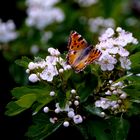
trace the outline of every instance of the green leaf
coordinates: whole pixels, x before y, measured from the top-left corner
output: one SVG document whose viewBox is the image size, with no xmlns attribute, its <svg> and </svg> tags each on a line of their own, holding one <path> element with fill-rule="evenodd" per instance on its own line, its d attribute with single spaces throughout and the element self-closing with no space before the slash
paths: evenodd
<svg viewBox="0 0 140 140">
<path fill-rule="evenodd" d="M 85 140 L 89 140 L 90 137 L 87 130 L 86 124 L 83 122 L 82 124 L 76 125 L 76 127 L 81 134 L 84 138 Z"/>
<path fill-rule="evenodd" d="M 136 73 L 140 73 L 140 52 L 138 52 L 130 56 L 130 59 L 132 63 L 131 66 L 131 72 Z"/>
<path fill-rule="evenodd" d="M 15 61 L 16 64 L 25 68 L 27 68 L 29 63 L 29 62 L 33 61 L 31 60 L 27 57 L 23 56 L 22 59 L 19 59 Z"/>
<path fill-rule="evenodd" d="M 135 84 L 140 83 L 140 77 L 139 76 L 131 75 L 133 76 L 129 76 L 128 75 L 127 80 L 131 81 L 131 84 Z"/>
<path fill-rule="evenodd" d="M 61 108 L 65 107 L 67 99 L 66 97 L 66 93 L 62 92 L 64 91 L 60 89 L 61 90 L 56 91 L 58 92 L 57 97 L 59 104 Z"/>
<path fill-rule="evenodd" d="M 93 115 L 101 116 L 102 109 L 101 111 L 101 109 L 94 106 L 89 105 L 84 108 Z"/>
<path fill-rule="evenodd" d="M 9 116 L 13 116 L 18 114 L 24 111 L 25 110 L 27 109 L 22 107 L 21 107 L 16 104 L 16 103 L 12 101 L 8 103 L 6 107 L 7 110 L 6 110 L 5 114 Z"/>
<path fill-rule="evenodd" d="M 49 117 L 45 114 L 38 114 L 34 116 L 33 120 L 34 124 L 30 127 L 29 128 L 27 134 L 26 132 L 26 136 L 27 136 L 32 139 L 37 140 L 44 139 L 48 137 L 48 136 L 54 132 L 61 126 L 62 122 L 57 122 L 54 124 L 53 124 L 49 121 Z"/>
<path fill-rule="evenodd" d="M 127 138 L 127 136 L 130 125 L 128 121 L 123 119 L 124 118 L 111 117 L 113 118 L 109 119 L 110 124 L 111 128 L 110 126 L 112 132 L 113 140 L 123 140 Z"/>
<path fill-rule="evenodd" d="M 109 128 L 107 121 L 103 120 L 99 120 L 101 119 L 97 120 L 91 120 L 87 122 L 87 131 L 88 131 L 91 138 L 91 139 L 96 138 L 96 140 L 112 140 L 113 138 L 111 134 L 111 130 Z"/>
<path fill-rule="evenodd" d="M 96 88 L 98 84 L 98 80 L 97 76 L 96 76 L 92 74 L 88 73 L 89 74 L 86 74 L 84 78 L 84 82 L 80 84 L 79 85 L 78 89 L 77 90 L 79 94 L 81 102 L 85 102 L 89 96 L 89 95 L 93 94 L 94 89 Z"/>
<path fill-rule="evenodd" d="M 24 96 L 26 94 L 33 94 L 31 93 L 36 94 L 36 96 L 43 96 L 41 95 L 47 96 L 48 95 L 49 97 L 50 87 L 46 85 L 45 86 L 39 85 L 35 85 L 37 86 L 27 86 L 17 87 L 15 88 L 11 91 L 13 96 L 17 98 L 18 99 L 22 96 Z"/>
<path fill-rule="evenodd" d="M 36 95 L 34 94 L 27 94 L 23 96 L 18 100 L 14 102 L 21 107 L 26 108 L 32 107 L 31 106 L 36 100 Z"/>
<path fill-rule="evenodd" d="M 124 88 L 123 87 L 123 91 L 124 91 L 129 95 L 131 99 L 138 100 L 140 100 L 140 84 L 139 83 L 135 83 L 137 84 L 130 85 Z"/>
<path fill-rule="evenodd" d="M 19 106 L 27 108 L 32 107 L 33 107 L 34 112 L 38 112 L 43 106 L 49 103 L 54 99 L 56 98 L 49 95 L 50 91 L 50 87 L 46 85 L 45 86 L 41 85 L 37 85 L 35 86 L 26 86 L 14 88 L 12 91 L 12 95 L 17 99 L 19 100 L 15 101 Z M 34 108 L 32 105 L 33 103 L 38 103 Z"/>
<path fill-rule="evenodd" d="M 131 105 L 128 109 L 127 114 L 129 116 L 139 115 L 140 113 L 140 102 L 138 103 L 134 102 L 133 101 Z"/>
</svg>

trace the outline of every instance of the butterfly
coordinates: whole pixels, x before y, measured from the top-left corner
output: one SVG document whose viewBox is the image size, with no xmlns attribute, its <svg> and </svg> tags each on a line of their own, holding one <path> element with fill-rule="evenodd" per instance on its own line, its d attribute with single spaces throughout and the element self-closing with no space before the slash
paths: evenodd
<svg viewBox="0 0 140 140">
<path fill-rule="evenodd" d="M 84 70 L 84 68 L 88 65 L 92 63 L 100 57 L 102 53 L 100 50 L 94 48 L 93 45 L 89 45 L 85 39 L 78 33 L 75 31 L 71 31 L 68 41 L 68 46 L 67 46 L 69 50 L 68 51 L 67 58 L 67 62 L 77 73 L 83 70 Z"/>
</svg>

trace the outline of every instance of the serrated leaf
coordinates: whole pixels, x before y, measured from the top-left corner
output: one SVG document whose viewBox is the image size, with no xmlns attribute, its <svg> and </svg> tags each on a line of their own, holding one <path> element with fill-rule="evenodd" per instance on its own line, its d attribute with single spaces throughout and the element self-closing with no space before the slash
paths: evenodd
<svg viewBox="0 0 140 140">
<path fill-rule="evenodd" d="M 54 132 L 61 126 L 62 122 L 57 122 L 54 124 L 53 124 L 49 121 L 49 117 L 45 114 L 38 114 L 34 116 L 33 120 L 34 124 L 30 127 L 29 128 L 27 134 L 26 132 L 26 136 L 27 136 L 32 139 L 36 140 L 48 138 L 47 137 Z"/>
<path fill-rule="evenodd" d="M 139 115 L 140 113 L 140 103 L 132 102 L 131 106 L 128 108 L 127 115 L 130 116 Z"/>
<path fill-rule="evenodd" d="M 27 68 L 29 63 L 29 62 L 33 61 L 31 60 L 27 57 L 23 56 L 22 58 L 15 61 L 16 64 L 25 68 Z"/>
<path fill-rule="evenodd" d="M 49 86 L 45 85 L 47 86 L 36 85 L 38 86 L 27 86 L 17 87 L 15 88 L 11 91 L 13 96 L 17 98 L 18 99 L 22 96 L 24 96 L 26 94 L 31 94 L 31 93 L 35 94 L 39 96 L 40 95 L 49 95 L 50 90 Z"/>
<path fill-rule="evenodd" d="M 18 100 L 14 102 L 19 106 L 24 108 L 28 108 L 32 106 L 31 105 L 36 101 L 36 95 L 34 94 L 27 94 L 23 96 Z"/>
<path fill-rule="evenodd" d="M 39 85 L 35 86 L 26 86 L 14 88 L 12 91 L 12 95 L 18 99 L 16 102 L 19 106 L 24 107 L 27 109 L 27 108 L 32 107 L 33 102 L 34 103 L 38 103 L 36 107 L 35 105 L 35 108 L 33 107 L 34 112 L 38 112 L 43 106 L 49 103 L 54 99 L 56 98 L 54 97 L 52 97 L 48 94 L 50 93 L 50 89 L 49 86 L 46 86 Z"/>
<path fill-rule="evenodd" d="M 140 83 L 140 77 L 139 76 L 131 75 L 133 76 L 129 76 L 128 75 L 127 80 L 131 81 L 131 84 L 135 84 Z"/>
<path fill-rule="evenodd" d="M 140 73 L 140 58 L 139 60 L 140 56 L 140 52 L 138 52 L 130 56 L 130 59 L 132 63 L 131 66 L 131 72 L 136 73 Z"/>
<path fill-rule="evenodd" d="M 112 140 L 113 138 L 111 134 L 111 130 L 108 125 L 107 121 L 103 120 L 99 120 L 101 119 L 97 120 L 91 120 L 87 122 L 87 131 L 88 131 L 91 138 L 91 139 L 96 138 L 96 140 Z"/>
<path fill-rule="evenodd" d="M 113 118 L 109 119 L 110 124 L 112 132 L 113 138 L 113 140 L 123 140 L 127 138 L 128 131 L 130 126 L 128 121 L 123 119 L 124 118 L 111 117 Z"/>
<path fill-rule="evenodd" d="M 132 66 L 136 64 L 140 64 L 140 58 L 139 60 L 140 56 L 140 52 L 138 52 L 130 56 L 130 59 L 132 63 Z"/>
<path fill-rule="evenodd" d="M 13 116 L 18 114 L 24 111 L 25 110 L 27 109 L 22 107 L 21 107 L 16 104 L 16 103 L 12 101 L 8 103 L 6 107 L 7 110 L 6 110 L 5 114 L 9 116 Z"/>
<path fill-rule="evenodd" d="M 88 133 L 86 125 L 83 123 L 82 124 L 76 125 L 76 127 L 80 132 L 82 136 L 83 136 L 85 140 L 89 140 L 90 137 Z"/>
<path fill-rule="evenodd" d="M 129 95 L 131 99 L 133 99 L 140 100 L 140 84 L 139 83 L 135 83 L 137 84 L 130 85 L 122 89 L 124 91 Z"/>
<path fill-rule="evenodd" d="M 94 106 L 89 105 L 84 108 L 89 112 L 94 115 L 101 116 L 102 109 L 101 111 L 101 109 Z"/>
</svg>

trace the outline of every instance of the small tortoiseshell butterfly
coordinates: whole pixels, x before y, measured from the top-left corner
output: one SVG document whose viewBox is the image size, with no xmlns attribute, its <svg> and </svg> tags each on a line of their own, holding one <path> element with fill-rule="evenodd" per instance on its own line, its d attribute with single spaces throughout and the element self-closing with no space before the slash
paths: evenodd
<svg viewBox="0 0 140 140">
<path fill-rule="evenodd" d="M 67 62 L 77 73 L 81 71 L 88 65 L 92 63 L 100 57 L 102 53 L 100 50 L 93 48 L 93 45 L 88 45 L 87 41 L 79 34 L 76 31 L 72 31 L 70 34 L 70 36 L 68 42 L 68 48 L 69 50 L 67 56 Z"/>
</svg>

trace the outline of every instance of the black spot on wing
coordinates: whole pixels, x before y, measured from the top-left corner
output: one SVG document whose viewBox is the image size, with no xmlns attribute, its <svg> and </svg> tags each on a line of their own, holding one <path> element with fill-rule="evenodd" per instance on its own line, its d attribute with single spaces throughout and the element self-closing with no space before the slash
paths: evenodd
<svg viewBox="0 0 140 140">
<path fill-rule="evenodd" d="M 81 39 L 82 41 L 83 39 L 82 35 L 78 40 L 80 43 Z"/>
</svg>

